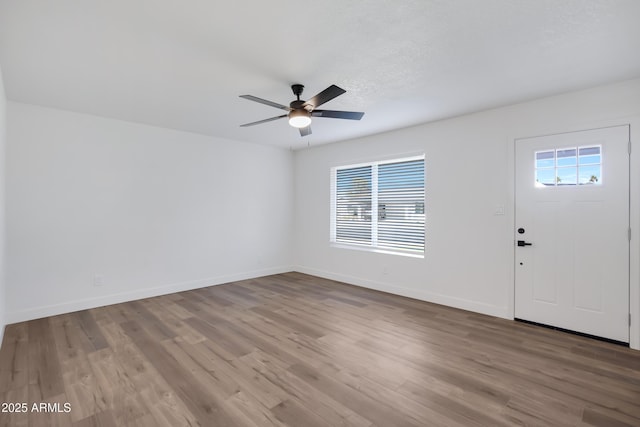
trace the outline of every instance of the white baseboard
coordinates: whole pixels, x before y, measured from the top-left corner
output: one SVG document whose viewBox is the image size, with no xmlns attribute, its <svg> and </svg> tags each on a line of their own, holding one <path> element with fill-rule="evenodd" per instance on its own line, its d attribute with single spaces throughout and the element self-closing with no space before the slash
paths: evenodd
<svg viewBox="0 0 640 427">
<path fill-rule="evenodd" d="M 14 323 L 104 306 L 211 286 L 242 280 L 294 271 L 338 281 L 358 286 L 461 309 L 502 318 L 509 318 L 508 307 L 501 307 L 470 300 L 438 294 L 426 291 L 400 287 L 357 277 L 330 272 L 302 266 L 284 266 L 271 268 L 178 283 L 152 288 L 148 288 L 92 298 L 81 299 L 58 304 L 30 308 L 25 310 L 6 312 L 6 324 Z M 1 327 L 0 336 L 1 341 L 5 329 Z"/>
<path fill-rule="evenodd" d="M 416 299 L 456 308 L 497 317 L 508 319 L 513 319 L 509 316 L 508 307 L 501 307 L 471 300 L 444 295 L 421 290 L 400 287 L 357 277 L 324 271 L 302 266 L 295 266 L 294 270 L 299 272 L 342 282 L 358 286 Z"/>
<path fill-rule="evenodd" d="M 98 307 L 169 294 L 232 282 L 293 271 L 290 265 L 252 271 L 172 284 L 153 288 L 147 288 L 92 298 L 81 299 L 58 304 L 30 308 L 24 310 L 6 312 L 6 322 L 9 324 L 88 309 Z"/>
</svg>

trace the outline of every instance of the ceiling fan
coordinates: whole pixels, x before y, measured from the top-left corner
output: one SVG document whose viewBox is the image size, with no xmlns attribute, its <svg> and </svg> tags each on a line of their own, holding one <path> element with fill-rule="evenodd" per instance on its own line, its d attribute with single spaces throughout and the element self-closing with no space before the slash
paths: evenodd
<svg viewBox="0 0 640 427">
<path fill-rule="evenodd" d="M 300 99 L 304 86 L 300 84 L 293 84 L 291 88 L 297 99 L 291 102 L 288 107 L 277 103 L 250 95 L 240 95 L 240 97 L 246 99 L 287 111 L 289 112 L 283 115 L 241 125 L 241 127 L 246 127 L 268 122 L 286 117 L 288 117 L 291 126 L 299 129 L 301 137 L 307 136 L 312 133 L 310 127 L 311 117 L 318 117 L 333 118 L 353 120 L 360 120 L 364 114 L 363 112 L 340 111 L 328 110 L 316 110 L 317 107 L 345 93 L 345 90 L 335 85 L 330 86 L 312 98 L 306 101 Z"/>
</svg>

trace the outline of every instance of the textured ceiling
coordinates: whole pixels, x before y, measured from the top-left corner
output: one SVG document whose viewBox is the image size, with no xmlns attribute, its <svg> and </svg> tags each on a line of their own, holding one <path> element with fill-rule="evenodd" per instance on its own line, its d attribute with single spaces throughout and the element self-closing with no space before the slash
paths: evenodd
<svg viewBox="0 0 640 427">
<path fill-rule="evenodd" d="M 322 0 L 239 0 L 224 3 L 207 0 L 102 0 L 0 0 L 0 59 L 7 96 L 11 100 L 244 141 L 296 148 L 348 139 L 581 88 L 640 76 L 640 0 Z M 305 84 L 304 100 L 334 83 L 348 92 L 321 107 L 327 109 L 341 109 L 367 112 L 361 122 L 318 118 L 312 123 L 313 135 L 303 138 L 282 119 L 246 129 L 238 125 L 278 115 L 283 111 L 237 97 L 246 93 L 287 105 L 294 97 L 289 87 L 293 83 Z"/>
</svg>

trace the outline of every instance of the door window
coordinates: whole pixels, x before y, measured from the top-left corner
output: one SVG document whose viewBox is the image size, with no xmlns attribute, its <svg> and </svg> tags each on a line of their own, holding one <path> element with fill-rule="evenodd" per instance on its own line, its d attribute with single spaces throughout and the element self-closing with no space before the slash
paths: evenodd
<svg viewBox="0 0 640 427">
<path fill-rule="evenodd" d="M 535 152 L 535 185 L 538 187 L 550 187 L 584 185 L 594 185 L 601 184 L 602 180 L 602 165 L 601 146 L 587 146 L 585 147 L 574 147 L 539 151 Z"/>
</svg>

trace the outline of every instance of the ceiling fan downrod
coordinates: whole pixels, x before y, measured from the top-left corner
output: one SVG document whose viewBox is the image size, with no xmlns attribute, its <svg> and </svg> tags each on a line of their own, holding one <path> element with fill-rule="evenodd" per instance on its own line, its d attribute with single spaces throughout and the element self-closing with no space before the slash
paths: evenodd
<svg viewBox="0 0 640 427">
<path fill-rule="evenodd" d="M 304 85 L 300 84 L 293 84 L 291 87 L 292 90 L 298 101 L 300 100 L 300 97 L 304 89 Z"/>
</svg>

